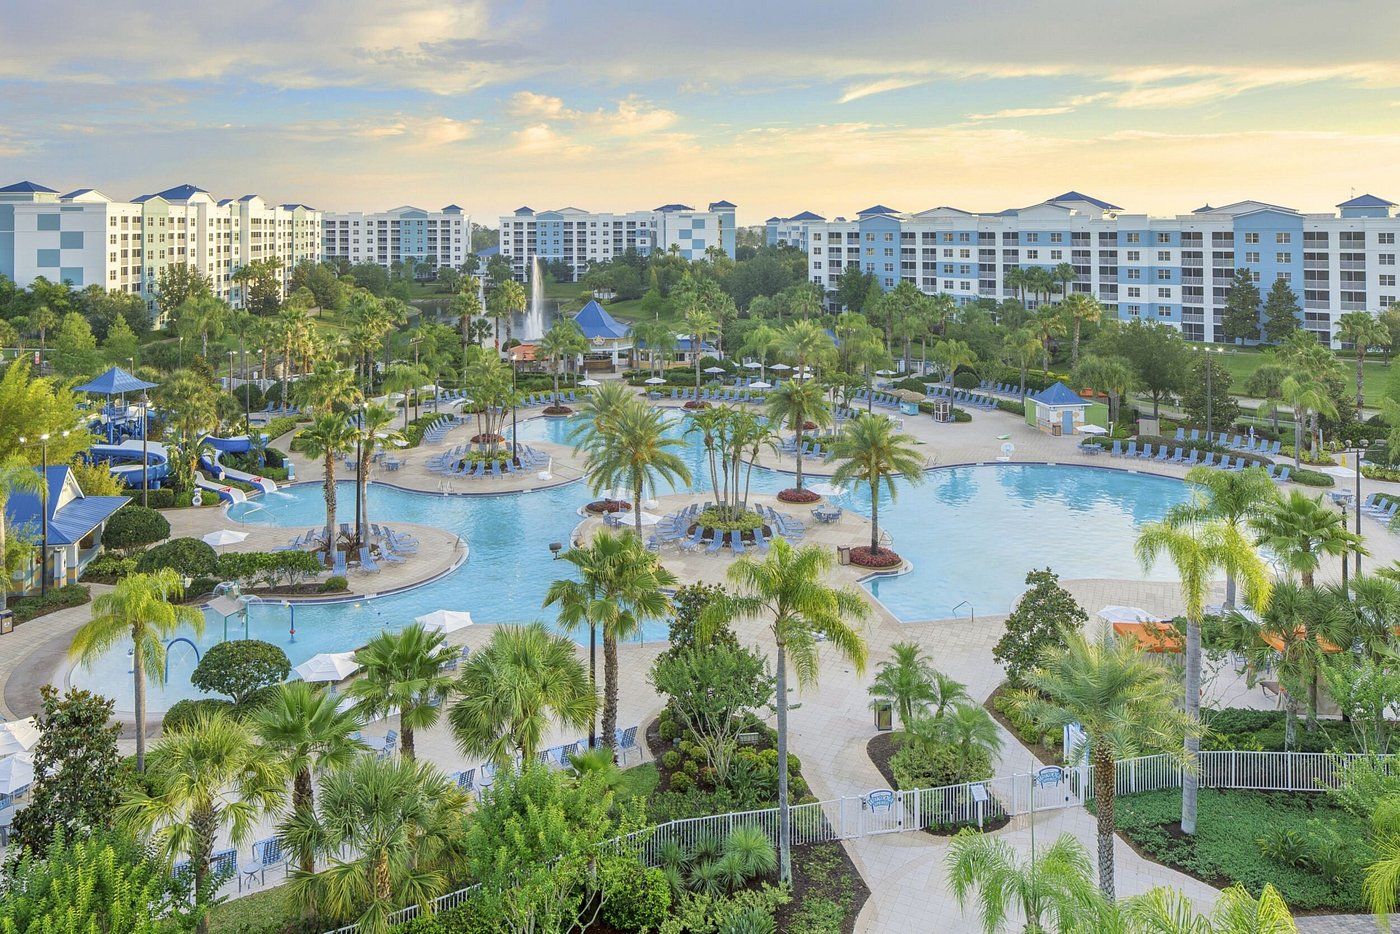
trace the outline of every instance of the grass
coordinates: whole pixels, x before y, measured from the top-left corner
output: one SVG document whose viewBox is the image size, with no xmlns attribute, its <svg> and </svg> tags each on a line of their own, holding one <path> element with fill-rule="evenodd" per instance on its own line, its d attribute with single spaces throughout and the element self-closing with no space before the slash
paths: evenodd
<svg viewBox="0 0 1400 934">
<path fill-rule="evenodd" d="M 246 931 L 276 931 L 289 919 L 297 917 L 296 908 L 292 903 L 286 886 L 279 885 L 247 896 L 223 902 L 215 907 L 210 914 L 210 934 L 241 934 Z"/>
<path fill-rule="evenodd" d="M 1270 357 L 1258 350 L 1235 348 L 1218 355 L 1220 362 L 1232 375 L 1234 395 L 1245 395 L 1244 384 L 1259 366 L 1269 361 Z M 1363 389 L 1369 405 L 1383 396 L 1391 373 L 1391 366 L 1373 356 L 1368 356 L 1363 371 Z M 1337 354 L 1338 360 L 1342 365 L 1348 387 L 1354 386 L 1355 374 L 1355 359 L 1349 354 Z"/>
<path fill-rule="evenodd" d="M 645 798 L 655 791 L 660 781 L 659 771 L 654 763 L 646 763 L 624 770 L 621 774 L 622 782 L 616 794 L 617 804 L 639 797 Z"/>
</svg>

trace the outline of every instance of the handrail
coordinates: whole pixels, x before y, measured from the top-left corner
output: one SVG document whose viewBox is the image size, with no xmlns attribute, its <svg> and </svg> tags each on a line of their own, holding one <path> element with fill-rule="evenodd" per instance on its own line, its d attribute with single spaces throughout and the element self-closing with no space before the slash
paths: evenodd
<svg viewBox="0 0 1400 934">
<path fill-rule="evenodd" d="M 963 600 L 952 609 L 952 611 L 955 616 L 961 607 L 966 606 L 969 608 L 970 621 L 975 623 L 975 607 L 967 600 Z"/>
</svg>

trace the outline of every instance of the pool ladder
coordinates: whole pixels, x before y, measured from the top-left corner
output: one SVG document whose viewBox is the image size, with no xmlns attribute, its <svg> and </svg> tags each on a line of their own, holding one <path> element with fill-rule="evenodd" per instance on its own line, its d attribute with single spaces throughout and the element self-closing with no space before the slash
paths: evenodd
<svg viewBox="0 0 1400 934">
<path fill-rule="evenodd" d="M 970 621 L 975 623 L 975 608 L 968 600 L 963 600 L 953 608 L 954 615 L 957 616 L 960 609 L 965 606 L 968 608 Z"/>
</svg>

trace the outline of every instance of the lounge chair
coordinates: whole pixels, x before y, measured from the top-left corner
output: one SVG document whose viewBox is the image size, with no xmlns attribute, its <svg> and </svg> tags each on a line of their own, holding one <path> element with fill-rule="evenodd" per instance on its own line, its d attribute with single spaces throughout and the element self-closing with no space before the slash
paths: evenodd
<svg viewBox="0 0 1400 934">
<path fill-rule="evenodd" d="M 332 553 L 333 565 L 333 575 L 343 577 L 347 575 L 347 567 L 345 553 L 338 549 L 334 549 Z"/>
<path fill-rule="evenodd" d="M 1179 442 L 1185 440 L 1185 429 L 1181 427 L 1178 427 L 1175 433 L 1174 440 Z"/>
<path fill-rule="evenodd" d="M 1123 455 L 1122 442 L 1120 439 L 1114 439 L 1110 453 L 1112 457 L 1119 457 Z"/>
<path fill-rule="evenodd" d="M 1151 459 L 1154 454 L 1154 447 L 1151 443 L 1143 444 L 1142 450 L 1136 456 L 1140 459 Z"/>
<path fill-rule="evenodd" d="M 376 573 L 380 570 L 379 566 L 372 557 L 368 546 L 361 546 L 359 550 L 360 566 L 362 572 L 367 573 Z"/>
<path fill-rule="evenodd" d="M 730 547 L 735 555 L 741 555 L 745 552 L 745 547 L 742 540 L 742 532 L 736 530 L 728 533 L 728 539 Z"/>
<path fill-rule="evenodd" d="M 1136 452 L 1137 444 L 1136 440 L 1129 440 L 1123 452 L 1123 457 L 1130 458 L 1137 456 Z"/>
<path fill-rule="evenodd" d="M 1165 462 L 1169 460 L 1170 452 L 1166 444 L 1160 446 L 1158 454 L 1152 459 L 1158 462 Z"/>
<path fill-rule="evenodd" d="M 1291 466 L 1285 464 L 1281 469 L 1278 476 L 1273 478 L 1275 482 L 1280 484 L 1288 482 L 1291 474 Z"/>
<path fill-rule="evenodd" d="M 717 530 L 713 530 L 713 541 L 706 550 L 706 554 L 711 554 L 719 552 L 722 548 L 724 543 L 724 534 Z"/>
</svg>

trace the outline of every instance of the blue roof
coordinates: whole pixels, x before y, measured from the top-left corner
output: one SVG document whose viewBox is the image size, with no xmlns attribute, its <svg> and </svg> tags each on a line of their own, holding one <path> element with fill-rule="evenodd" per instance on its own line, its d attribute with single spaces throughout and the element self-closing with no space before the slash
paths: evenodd
<svg viewBox="0 0 1400 934">
<path fill-rule="evenodd" d="M 143 203 L 157 196 L 152 194 L 143 194 L 132 199 L 132 203 Z"/>
<path fill-rule="evenodd" d="M 47 500 L 49 515 L 48 541 L 52 545 L 67 545 L 76 543 L 88 535 L 131 498 L 124 496 L 80 496 L 58 508 L 57 503 L 70 469 L 65 465 L 49 466 L 46 476 L 49 493 Z M 30 526 L 29 530 L 37 536 L 42 524 L 40 496 L 30 493 L 17 491 L 11 494 L 6 505 L 7 522 L 11 527 Z"/>
<path fill-rule="evenodd" d="M 0 188 L 0 192 L 20 192 L 43 193 L 57 193 L 54 189 L 28 181 L 23 181 Z"/>
<path fill-rule="evenodd" d="M 74 198 L 93 191 L 96 189 L 90 188 L 80 188 L 69 192 L 60 196 L 60 200 L 65 200 Z"/>
<path fill-rule="evenodd" d="M 1122 207 L 1086 195 L 1077 191 L 1071 190 L 1059 196 L 1049 199 L 1048 202 L 1072 201 L 1081 201 L 1089 203 L 1104 210 L 1122 210 Z"/>
<path fill-rule="evenodd" d="M 1389 201 L 1370 194 L 1364 194 L 1339 204 L 1336 206 L 1341 208 L 1356 207 L 1396 207 L 1395 203 Z"/>
<path fill-rule="evenodd" d="M 517 216 L 534 214 L 534 210 L 527 206 L 522 206 L 513 212 Z"/>
<path fill-rule="evenodd" d="M 775 216 L 766 219 L 765 223 L 771 223 L 780 222 L 785 219 Z"/>
<path fill-rule="evenodd" d="M 726 200 L 720 200 L 709 204 L 709 209 L 722 208 L 736 208 L 736 205 Z"/>
<path fill-rule="evenodd" d="M 796 221 L 824 221 L 826 218 L 809 211 L 803 211 L 789 219 Z"/>
<path fill-rule="evenodd" d="M 157 193 L 161 197 L 167 200 L 187 200 L 194 195 L 200 193 L 209 194 L 206 190 L 187 183 L 173 187 Z"/>
<path fill-rule="evenodd" d="M 156 387 L 156 384 L 141 380 L 119 367 L 115 366 L 86 384 L 76 387 L 76 390 L 108 395 L 117 395 Z"/>
<path fill-rule="evenodd" d="M 690 337 L 679 337 L 676 341 L 676 351 L 683 353 L 690 353 L 693 339 Z M 708 341 L 701 340 L 700 345 L 700 353 L 713 354 L 717 352 L 715 346 Z"/>
<path fill-rule="evenodd" d="M 221 207 L 226 206 L 233 203 L 233 199 L 229 198 L 225 198 L 220 200 L 216 203 Z"/>
<path fill-rule="evenodd" d="M 449 204 L 441 209 L 441 213 L 462 213 L 462 208 L 455 204 Z"/>
<path fill-rule="evenodd" d="M 858 212 L 858 216 L 863 216 L 879 214 L 898 214 L 896 210 L 880 204 L 877 204 Z"/>
<path fill-rule="evenodd" d="M 1032 396 L 1033 401 L 1049 406 L 1088 405 L 1087 401 L 1067 386 L 1062 381 L 1058 381 L 1051 386 Z"/>
<path fill-rule="evenodd" d="M 587 340 L 602 339 L 620 339 L 630 335 L 630 328 L 618 322 L 596 301 L 591 300 L 572 318 Z"/>
<path fill-rule="evenodd" d="M 685 204 L 675 203 L 655 207 L 654 211 L 659 212 L 691 211 L 695 209 Z"/>
<path fill-rule="evenodd" d="M 258 195 L 254 194 L 246 194 L 236 199 L 240 202 L 247 202 L 259 197 Z"/>
</svg>

